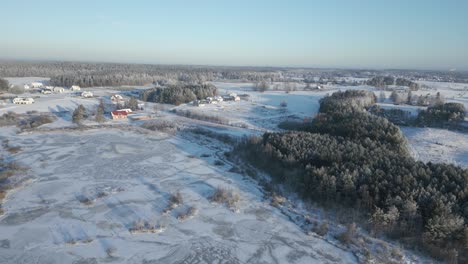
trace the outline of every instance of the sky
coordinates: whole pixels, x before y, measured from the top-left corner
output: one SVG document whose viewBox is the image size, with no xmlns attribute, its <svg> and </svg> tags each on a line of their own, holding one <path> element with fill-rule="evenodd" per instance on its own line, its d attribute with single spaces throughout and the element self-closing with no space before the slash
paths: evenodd
<svg viewBox="0 0 468 264">
<path fill-rule="evenodd" d="M 468 0 L 298 0 L 216 0 L 164 0 L 115 0 L 111 1 L 101 0 L 40 0 L 0 0 L 1 19 L 0 30 L 0 59 L 120 62 L 160 64 L 228 65 L 243 66 L 268 66 L 354 68 L 456 69 L 468 71 Z"/>
</svg>

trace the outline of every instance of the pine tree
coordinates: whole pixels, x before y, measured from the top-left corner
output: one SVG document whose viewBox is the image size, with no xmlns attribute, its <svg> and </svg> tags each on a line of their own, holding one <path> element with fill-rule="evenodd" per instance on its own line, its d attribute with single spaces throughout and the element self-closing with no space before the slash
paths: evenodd
<svg viewBox="0 0 468 264">
<path fill-rule="evenodd" d="M 85 115 L 86 111 L 85 107 L 81 104 L 74 110 L 72 117 L 72 118 L 73 123 L 80 124 L 83 119 Z"/>
<path fill-rule="evenodd" d="M 386 98 L 385 92 L 383 91 L 381 91 L 379 95 L 379 98 L 380 102 L 385 102 Z"/>
<path fill-rule="evenodd" d="M 133 111 L 139 110 L 138 109 L 138 102 L 136 98 L 132 97 L 131 97 L 127 103 L 126 101 L 125 108 L 129 108 Z"/>
<path fill-rule="evenodd" d="M 393 90 L 390 96 L 390 97 L 394 103 L 395 104 L 399 104 L 401 103 L 401 99 L 399 94 L 394 90 Z"/>
<path fill-rule="evenodd" d="M 100 103 L 97 109 L 96 116 L 96 118 L 95 116 L 97 122 L 102 123 L 105 121 L 104 113 L 105 109 L 104 103 L 102 99 L 101 98 Z"/>
<path fill-rule="evenodd" d="M 412 94 L 411 89 L 408 93 L 407 98 L 407 102 L 405 102 L 409 105 L 413 104 L 412 103 Z"/>
</svg>

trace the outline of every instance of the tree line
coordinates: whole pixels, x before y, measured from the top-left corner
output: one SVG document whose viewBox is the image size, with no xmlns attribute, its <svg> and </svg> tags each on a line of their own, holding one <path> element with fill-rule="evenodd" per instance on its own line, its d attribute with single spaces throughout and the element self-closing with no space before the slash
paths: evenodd
<svg viewBox="0 0 468 264">
<path fill-rule="evenodd" d="M 409 89 L 414 91 L 419 89 L 419 84 L 405 78 L 396 78 L 392 76 L 375 76 L 367 81 L 366 84 L 372 86 L 373 86 L 381 88 L 385 88 L 390 85 L 404 86 L 409 87 Z"/>
<path fill-rule="evenodd" d="M 336 93 L 323 99 L 320 106 L 320 113 L 314 121 L 293 128 L 299 130 L 280 133 L 266 133 L 261 137 L 246 138 L 234 149 L 233 153 L 270 174 L 275 182 L 286 185 L 306 199 L 312 199 L 325 205 L 331 204 L 354 208 L 357 212 L 367 212 L 369 228 L 375 233 L 382 233 L 400 240 L 408 246 L 425 250 L 434 257 L 445 260 L 457 258 L 462 263 L 468 262 L 468 184 L 468 170 L 449 164 L 424 163 L 413 159 L 409 153 L 406 142 L 399 128 L 384 118 L 373 115 L 365 111 L 374 101 L 376 97 L 363 91 L 349 91 Z"/>
<path fill-rule="evenodd" d="M 217 93 L 217 89 L 214 85 L 210 84 L 178 84 L 174 85 L 170 85 L 166 87 L 160 87 L 144 90 L 140 95 L 140 99 L 144 101 L 150 102 L 170 104 L 178 105 L 183 103 L 187 103 L 195 100 L 199 100 L 204 99 L 207 97 L 214 97 Z"/>
</svg>

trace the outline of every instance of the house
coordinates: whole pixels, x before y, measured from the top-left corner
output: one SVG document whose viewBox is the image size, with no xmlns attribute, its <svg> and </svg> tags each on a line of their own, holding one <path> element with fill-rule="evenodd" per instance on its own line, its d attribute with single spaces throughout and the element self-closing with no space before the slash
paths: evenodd
<svg viewBox="0 0 468 264">
<path fill-rule="evenodd" d="M 123 97 L 119 94 L 114 94 L 116 95 L 112 95 L 110 99 L 111 99 L 112 103 L 113 102 L 119 103 L 117 102 L 123 101 Z"/>
<path fill-rule="evenodd" d="M 25 83 L 23 87 L 25 90 L 29 90 L 30 88 L 30 86 L 26 84 Z"/>
<path fill-rule="evenodd" d="M 127 119 L 128 115 L 129 114 L 125 111 L 119 110 L 115 110 L 117 111 L 112 111 L 111 113 L 112 119 L 116 120 L 121 119 Z"/>
<path fill-rule="evenodd" d="M 83 91 L 85 92 L 82 92 L 81 96 L 85 98 L 88 98 L 93 97 L 93 93 L 88 91 Z"/>
<path fill-rule="evenodd" d="M 53 92 L 51 90 L 47 89 L 42 89 L 41 92 L 43 94 L 50 94 Z"/>
<path fill-rule="evenodd" d="M 54 87 L 53 90 L 55 93 L 62 93 L 66 90 L 62 87 Z"/>
<path fill-rule="evenodd" d="M 73 91 L 79 91 L 82 89 L 78 86 L 76 85 L 72 85 L 74 86 L 71 86 L 70 90 Z"/>
<path fill-rule="evenodd" d="M 34 99 L 32 98 L 14 98 L 13 101 L 14 104 L 30 104 L 34 103 Z"/>
<path fill-rule="evenodd" d="M 238 96 L 236 96 L 232 98 L 234 99 L 232 100 L 236 101 L 240 101 L 240 97 Z"/>
<path fill-rule="evenodd" d="M 32 82 L 30 86 L 33 88 L 42 88 L 43 86 L 43 84 L 39 82 Z"/>
</svg>

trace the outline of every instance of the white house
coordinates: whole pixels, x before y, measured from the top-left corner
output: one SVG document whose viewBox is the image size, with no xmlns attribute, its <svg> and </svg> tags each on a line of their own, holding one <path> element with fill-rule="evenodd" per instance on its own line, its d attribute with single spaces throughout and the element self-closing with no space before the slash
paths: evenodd
<svg viewBox="0 0 468 264">
<path fill-rule="evenodd" d="M 53 90 L 55 93 L 62 93 L 66 90 L 62 87 L 54 87 Z"/>
<path fill-rule="evenodd" d="M 14 104 L 30 104 L 34 103 L 34 99 L 32 98 L 21 98 L 17 97 L 19 98 L 14 98 L 13 101 Z"/>
<path fill-rule="evenodd" d="M 121 95 L 117 94 L 111 96 L 111 101 L 115 102 L 119 102 L 123 100 L 123 97 Z"/>
<path fill-rule="evenodd" d="M 73 91 L 79 91 L 82 89 L 78 86 L 76 85 L 72 85 L 74 86 L 71 86 L 70 90 Z"/>
<path fill-rule="evenodd" d="M 39 82 L 32 82 L 30 86 L 33 88 L 42 88 L 43 86 L 43 84 Z"/>
<path fill-rule="evenodd" d="M 85 98 L 93 97 L 93 93 L 88 91 L 83 91 L 85 92 L 82 92 L 81 96 Z"/>
</svg>

